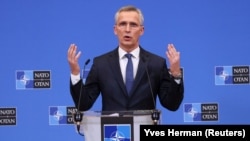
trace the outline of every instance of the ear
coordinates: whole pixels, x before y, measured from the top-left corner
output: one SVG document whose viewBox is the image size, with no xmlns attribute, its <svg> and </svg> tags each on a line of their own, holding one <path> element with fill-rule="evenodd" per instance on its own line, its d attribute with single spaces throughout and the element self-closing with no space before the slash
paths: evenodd
<svg viewBox="0 0 250 141">
<path fill-rule="evenodd" d="M 117 35 L 117 29 L 116 25 L 113 26 L 114 34 Z"/>
<path fill-rule="evenodd" d="M 143 35 L 144 33 L 144 26 L 141 27 L 141 31 L 140 35 Z"/>
</svg>

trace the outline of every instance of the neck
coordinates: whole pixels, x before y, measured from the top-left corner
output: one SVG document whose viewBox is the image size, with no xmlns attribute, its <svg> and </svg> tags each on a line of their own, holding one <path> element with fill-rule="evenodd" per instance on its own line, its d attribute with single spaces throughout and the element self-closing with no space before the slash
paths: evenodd
<svg viewBox="0 0 250 141">
<path fill-rule="evenodd" d="M 120 46 L 123 50 L 129 53 L 130 52 L 131 52 L 139 46 L 132 47 L 126 46 L 128 47 Z"/>
</svg>

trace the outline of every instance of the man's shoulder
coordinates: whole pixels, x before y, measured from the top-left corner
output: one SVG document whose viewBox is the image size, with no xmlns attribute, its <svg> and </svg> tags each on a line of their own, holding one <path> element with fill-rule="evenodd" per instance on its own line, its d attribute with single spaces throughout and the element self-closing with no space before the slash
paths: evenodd
<svg viewBox="0 0 250 141">
<path fill-rule="evenodd" d="M 94 58 L 96 60 L 97 58 L 97 60 L 105 58 L 114 56 L 118 55 L 118 49 L 116 48 L 112 50 L 97 56 Z"/>
<path fill-rule="evenodd" d="M 159 55 L 159 54 L 154 53 L 145 49 L 141 48 L 141 55 L 147 58 L 149 58 L 153 59 L 151 58 L 159 60 L 160 59 L 161 60 L 165 60 L 165 58 L 164 57 Z"/>
</svg>

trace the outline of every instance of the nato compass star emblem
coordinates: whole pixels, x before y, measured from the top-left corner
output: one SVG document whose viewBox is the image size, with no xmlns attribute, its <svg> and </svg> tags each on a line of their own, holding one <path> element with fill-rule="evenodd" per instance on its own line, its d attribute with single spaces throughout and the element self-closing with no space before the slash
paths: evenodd
<svg viewBox="0 0 250 141">
<path fill-rule="evenodd" d="M 58 121 L 59 121 L 63 118 L 63 114 L 59 111 L 56 111 L 54 115 L 52 116 Z"/>
<path fill-rule="evenodd" d="M 114 132 L 111 134 L 110 140 L 113 141 L 123 141 L 125 138 L 123 133 L 118 131 Z"/>
<path fill-rule="evenodd" d="M 223 80 L 227 80 L 229 75 L 226 71 L 222 71 L 220 75 L 218 76 Z"/>
<path fill-rule="evenodd" d="M 194 108 L 190 108 L 188 111 L 188 114 L 193 118 L 195 118 L 197 115 L 198 111 Z"/>
<path fill-rule="evenodd" d="M 21 76 L 20 83 L 21 81 L 23 85 L 28 85 L 29 84 L 29 80 L 30 80 L 26 75 L 22 75 L 24 76 Z"/>
</svg>

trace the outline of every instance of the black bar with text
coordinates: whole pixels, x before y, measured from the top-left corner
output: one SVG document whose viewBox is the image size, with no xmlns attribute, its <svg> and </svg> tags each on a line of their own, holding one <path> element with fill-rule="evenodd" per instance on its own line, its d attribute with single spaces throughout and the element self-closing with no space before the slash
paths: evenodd
<svg viewBox="0 0 250 141">
<path fill-rule="evenodd" d="M 228 139 L 236 141 L 250 141 L 250 125 L 140 125 L 140 141 L 144 141 L 150 139 L 154 139 L 158 141 L 166 141 L 166 139 L 190 139 L 193 141 L 211 141 L 215 139 Z"/>
</svg>

